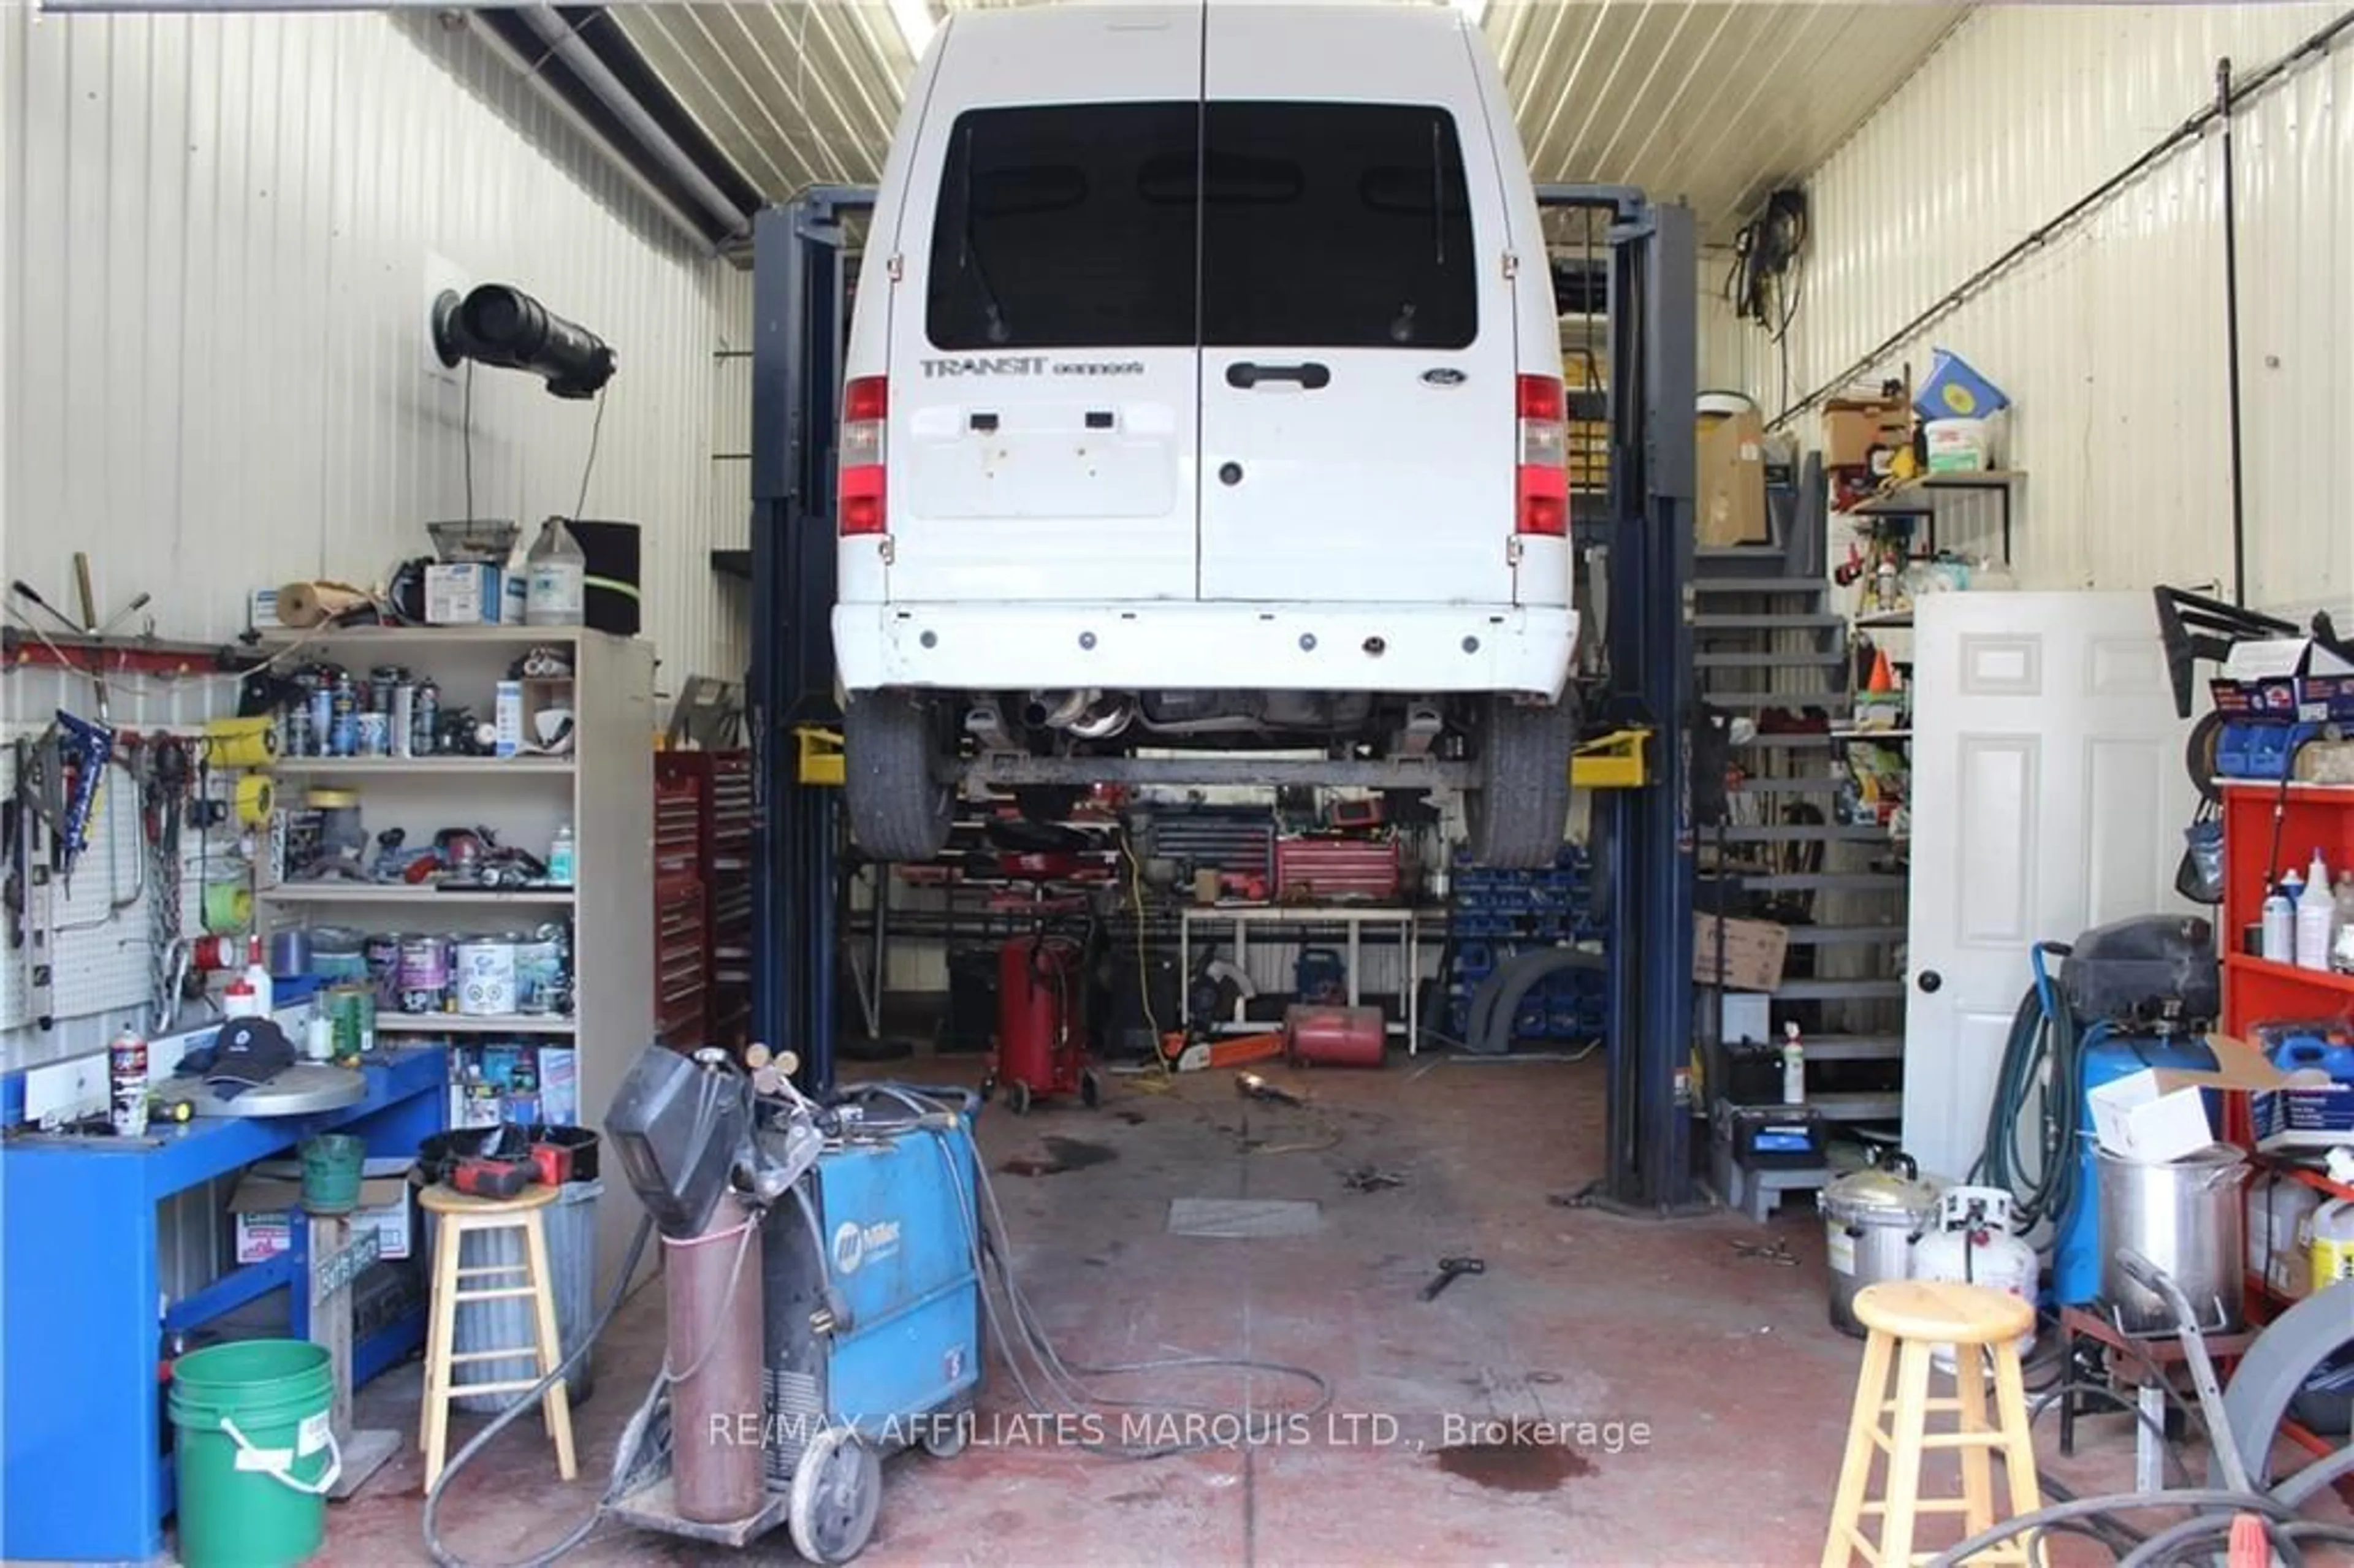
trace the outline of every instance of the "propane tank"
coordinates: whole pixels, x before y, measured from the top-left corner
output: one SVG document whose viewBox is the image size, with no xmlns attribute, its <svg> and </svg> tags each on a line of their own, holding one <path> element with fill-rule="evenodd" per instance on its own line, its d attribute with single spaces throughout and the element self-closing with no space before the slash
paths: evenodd
<svg viewBox="0 0 2354 1568">
<path fill-rule="evenodd" d="M 758 1216 L 736 1202 L 722 1200 L 701 1234 L 683 1240 L 663 1237 L 668 1331 L 666 1367 L 682 1376 L 670 1388 L 675 1507 L 681 1518 L 703 1523 L 729 1523 L 757 1514 L 763 1503 L 763 1275 Z"/>
<path fill-rule="evenodd" d="M 1946 1189 L 1940 1200 L 1936 1231 L 1922 1238 L 1914 1252 L 1914 1278 L 1977 1284 L 2014 1295 L 2032 1305 L 2036 1304 L 2040 1261 L 2033 1248 L 2012 1233 L 2014 1199 L 2009 1192 L 1996 1187 L 1957 1186 Z M 1935 1365 L 1950 1372 L 1955 1366 L 1952 1347 L 1942 1347 L 1935 1352 Z M 2037 1334 L 2032 1325 L 2016 1344 L 2022 1359 L 2031 1351 Z"/>
</svg>

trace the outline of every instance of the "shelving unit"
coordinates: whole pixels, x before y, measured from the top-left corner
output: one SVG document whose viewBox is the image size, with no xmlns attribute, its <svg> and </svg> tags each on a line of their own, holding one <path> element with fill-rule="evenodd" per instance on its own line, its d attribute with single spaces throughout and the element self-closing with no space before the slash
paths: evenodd
<svg viewBox="0 0 2354 1568">
<path fill-rule="evenodd" d="M 620 1076 L 653 1033 L 652 844 L 652 650 L 645 643 L 578 628 L 500 627 L 369 629 L 267 634 L 268 645 L 291 650 L 281 667 L 323 660 L 359 671 L 397 663 L 437 683 L 442 708 L 491 717 L 496 684 L 531 647 L 557 646 L 570 654 L 571 756 L 377 758 L 281 757 L 277 763 L 279 810 L 301 810 L 307 787 L 334 787 L 356 792 L 372 857 L 376 834 L 399 827 L 411 845 L 429 843 L 441 828 L 488 828 L 500 842 L 543 855 L 561 823 L 574 827 L 575 885 L 474 891 L 345 881 L 260 881 L 255 891 L 264 927 L 319 924 L 419 934 L 498 933 L 569 919 L 574 1013 L 490 1017 L 379 1012 L 378 1032 L 405 1039 L 540 1043 L 574 1047 L 581 1122 L 599 1121 Z M 607 1181 L 598 1217 L 599 1272 L 617 1268 L 638 1208 L 625 1183 Z M 532 680 L 537 691 L 564 685 Z"/>
<path fill-rule="evenodd" d="M 2268 961 L 2241 950 L 2240 934 L 2259 919 L 2267 886 L 2276 877 L 2275 853 L 2284 865 L 2303 863 L 2319 845 L 2333 867 L 2354 863 L 2354 787 L 2252 783 L 2224 785 L 2223 814 L 2225 868 L 2224 901 L 2217 923 L 2217 938 L 2223 950 L 2223 1030 L 2244 1039 L 2255 1026 L 2273 1019 L 2337 1017 L 2354 1003 L 2354 977 Z M 2250 1150 L 2257 1164 L 2332 1198 L 2354 1200 L 2354 1188 L 2292 1158 L 2256 1150 L 2246 1096 L 2226 1096 L 2226 1136 Z M 2253 1269 L 2245 1277 L 2248 1312 L 2253 1322 L 2266 1322 L 2289 1305 Z M 2283 1423 L 2282 1435 L 2317 1456 L 2334 1452 L 2338 1444 L 2289 1420 Z"/>
</svg>

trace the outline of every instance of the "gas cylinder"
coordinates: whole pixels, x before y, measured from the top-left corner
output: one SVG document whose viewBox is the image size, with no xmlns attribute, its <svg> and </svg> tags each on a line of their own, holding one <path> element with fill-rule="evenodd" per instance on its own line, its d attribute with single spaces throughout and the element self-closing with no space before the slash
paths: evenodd
<svg viewBox="0 0 2354 1568">
<path fill-rule="evenodd" d="M 1913 1277 L 1919 1279 L 1977 1284 L 2014 1295 L 2033 1306 L 2037 1298 L 2039 1262 L 2035 1249 L 2012 1234 L 2013 1200 L 2009 1192 L 1995 1187 L 1954 1186 L 1941 1195 L 1935 1231 L 1924 1236 L 1914 1250 Z M 2022 1359 L 2031 1351 L 2037 1334 L 2032 1327 L 2016 1343 Z M 1950 1372 L 1954 1363 L 1950 1346 L 1936 1351 L 1936 1365 Z"/>
<path fill-rule="evenodd" d="M 763 1493 L 763 1269 L 758 1218 L 732 1202 L 721 1202 L 701 1234 L 686 1239 L 663 1238 L 668 1328 L 665 1365 L 680 1373 L 670 1388 L 675 1507 L 681 1518 L 701 1523 L 727 1523 L 758 1512 Z"/>
</svg>

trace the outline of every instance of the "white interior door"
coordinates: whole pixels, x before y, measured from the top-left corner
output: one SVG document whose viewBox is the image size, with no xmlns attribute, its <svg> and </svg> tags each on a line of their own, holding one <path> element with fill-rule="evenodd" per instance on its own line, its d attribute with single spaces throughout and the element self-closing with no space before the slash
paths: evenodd
<svg viewBox="0 0 2354 1568">
<path fill-rule="evenodd" d="M 2029 951 L 2040 940 L 2073 941 L 2084 929 L 2134 916 L 2188 911 L 2172 883 L 2197 797 L 2181 764 L 2189 724 L 2176 716 L 2151 600 L 2147 593 L 1984 593 L 1925 595 L 1915 609 L 1913 824 L 1903 1122 L 1903 1143 L 1926 1172 L 1960 1179 L 1978 1156 L 2010 1021 L 2030 981 Z"/>
</svg>

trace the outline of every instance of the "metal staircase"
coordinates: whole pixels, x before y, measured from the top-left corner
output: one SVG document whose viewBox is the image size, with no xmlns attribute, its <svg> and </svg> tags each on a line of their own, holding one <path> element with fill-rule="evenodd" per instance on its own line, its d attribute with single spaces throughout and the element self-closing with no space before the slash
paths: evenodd
<svg viewBox="0 0 2354 1568">
<path fill-rule="evenodd" d="M 1701 701 L 1741 722 L 1728 758 L 1741 776 L 1729 793 L 1730 825 L 1700 829 L 1700 871 L 1695 906 L 1702 914 L 1777 920 L 1790 931 L 1783 981 L 1769 1000 L 1773 1044 L 1788 1021 L 1799 1023 L 1807 1062 L 1808 1101 L 1837 1123 L 1894 1123 L 1900 1116 L 1907 875 L 1884 827 L 1840 821 L 1853 710 L 1847 619 L 1829 609 L 1829 583 L 1819 574 L 1801 575 L 1776 546 L 1698 551 L 1693 609 L 1696 683 Z M 1713 986 L 1705 989 L 1697 1012 L 1712 1036 L 1720 1015 Z"/>
</svg>

